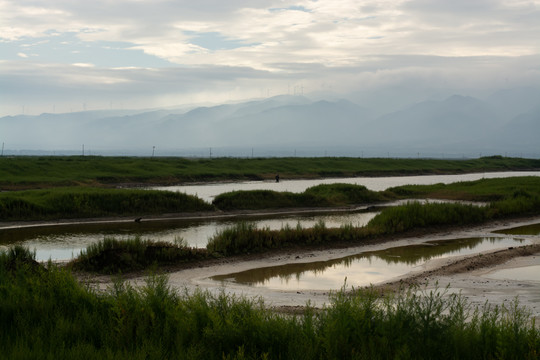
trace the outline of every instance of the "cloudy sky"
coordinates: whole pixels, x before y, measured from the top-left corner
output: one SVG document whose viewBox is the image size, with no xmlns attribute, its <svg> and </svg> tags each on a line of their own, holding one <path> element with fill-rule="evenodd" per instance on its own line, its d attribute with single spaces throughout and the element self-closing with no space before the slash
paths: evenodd
<svg viewBox="0 0 540 360">
<path fill-rule="evenodd" d="M 286 94 L 332 94 L 345 97 L 386 88 L 407 89 L 416 87 L 428 89 L 451 88 L 466 92 L 540 84 L 540 0 L 334 0 L 226 0 L 93 0 L 0 0 L 0 115 L 30 114 L 116 108 L 146 108 L 198 103 L 213 103 Z"/>
</svg>

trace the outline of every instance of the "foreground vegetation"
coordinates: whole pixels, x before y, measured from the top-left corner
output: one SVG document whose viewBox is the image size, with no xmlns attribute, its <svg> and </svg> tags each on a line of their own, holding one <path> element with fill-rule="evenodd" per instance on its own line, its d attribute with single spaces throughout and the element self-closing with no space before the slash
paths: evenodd
<svg viewBox="0 0 540 360">
<path fill-rule="evenodd" d="M 35 262 L 33 254 L 20 246 L 0 253 L 0 357 L 12 359 L 44 358 L 65 359 L 161 359 L 168 358 L 211 359 L 410 359 L 537 359 L 540 353 L 540 332 L 529 314 L 515 302 L 507 307 L 489 306 L 474 308 L 461 296 L 438 291 L 418 293 L 415 288 L 381 300 L 378 294 L 370 290 L 339 291 L 331 295 L 329 305 L 318 312 L 308 308 L 302 316 L 280 315 L 266 308 L 263 301 L 236 297 L 223 293 L 216 295 L 200 291 L 179 293 L 168 287 L 166 276 L 150 276 L 145 286 L 138 288 L 118 281 L 108 291 L 100 292 L 77 282 L 69 271 L 50 263 L 45 268 Z"/>
<path fill-rule="evenodd" d="M 540 160 L 515 158 L 507 158 L 498 156 L 464 160 L 356 158 L 260 158 L 248 159 L 228 158 L 206 159 L 116 157 L 69 156 L 0 157 L 0 190 L 7 190 L 64 186 L 104 186 L 122 184 L 172 184 L 199 181 L 240 180 L 256 180 L 273 179 L 277 172 L 284 179 L 332 177 L 373 176 L 414 175 L 425 174 L 448 174 L 478 172 L 521 170 L 540 170 Z"/>
</svg>

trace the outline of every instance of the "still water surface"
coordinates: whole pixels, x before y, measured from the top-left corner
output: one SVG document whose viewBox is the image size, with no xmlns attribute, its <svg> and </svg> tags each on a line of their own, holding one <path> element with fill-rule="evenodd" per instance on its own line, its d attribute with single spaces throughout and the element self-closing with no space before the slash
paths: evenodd
<svg viewBox="0 0 540 360">
<path fill-rule="evenodd" d="M 390 248 L 385 250 L 369 252 L 363 252 L 357 255 L 332 260 L 306 263 L 298 263 L 253 269 L 237 273 L 215 276 L 210 279 L 224 283 L 235 282 L 241 284 L 278 290 L 305 290 L 309 289 L 318 290 L 338 289 L 343 286 L 346 278 L 347 286 L 366 286 L 386 281 L 408 273 L 428 260 L 460 255 L 467 255 L 495 249 L 529 244 L 528 240 L 510 238 L 491 237 L 430 241 L 422 244 Z"/>
<path fill-rule="evenodd" d="M 539 224 L 535 224 L 523 226 L 507 229 L 496 231 L 496 233 L 511 235 L 540 235 L 540 222 Z"/>
</svg>

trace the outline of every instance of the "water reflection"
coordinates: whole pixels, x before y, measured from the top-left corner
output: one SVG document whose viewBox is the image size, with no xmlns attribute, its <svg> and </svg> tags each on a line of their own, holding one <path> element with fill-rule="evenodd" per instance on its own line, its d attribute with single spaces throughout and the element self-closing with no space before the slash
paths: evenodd
<svg viewBox="0 0 540 360">
<path fill-rule="evenodd" d="M 507 229 L 496 231 L 495 233 L 505 234 L 512 235 L 540 235 L 540 222 L 539 224 L 535 224 Z"/>
<path fill-rule="evenodd" d="M 408 273 L 415 267 L 431 259 L 447 257 L 454 255 L 467 255 L 498 248 L 519 245 L 527 242 L 526 240 L 509 238 L 488 237 L 484 238 L 473 238 L 436 241 L 431 241 L 417 245 L 395 247 L 379 251 L 367 252 L 334 260 L 305 263 L 298 263 L 254 269 L 233 274 L 214 276 L 213 280 L 224 282 L 231 281 L 252 286 L 261 286 L 281 290 L 293 290 L 312 289 L 316 290 L 337 289 L 343 286 L 345 278 L 347 278 L 347 284 L 354 286 L 364 286 L 384 281 Z"/>
<path fill-rule="evenodd" d="M 183 238 L 192 247 L 202 248 L 206 247 L 207 242 L 215 233 L 233 225 L 239 221 L 251 221 L 259 228 L 269 228 L 273 230 L 278 230 L 288 225 L 294 228 L 299 224 L 304 228 L 313 227 L 317 222 L 322 221 L 329 227 L 339 227 L 346 224 L 351 224 L 355 226 L 363 226 L 378 213 L 376 212 L 357 211 L 350 213 L 325 213 L 279 216 L 260 218 L 255 217 L 218 220 L 201 219 L 197 220 L 164 220 L 135 223 L 134 221 L 119 223 L 74 224 L 57 226 L 34 227 L 7 229 L 0 230 L 0 249 L 15 244 L 20 244 L 36 250 L 36 256 L 39 261 L 45 261 L 50 258 L 54 260 L 68 260 L 79 255 L 80 251 L 108 236 L 114 237 L 118 239 L 126 239 L 130 237 L 138 236 L 156 241 L 174 242 L 177 238 Z"/>
</svg>

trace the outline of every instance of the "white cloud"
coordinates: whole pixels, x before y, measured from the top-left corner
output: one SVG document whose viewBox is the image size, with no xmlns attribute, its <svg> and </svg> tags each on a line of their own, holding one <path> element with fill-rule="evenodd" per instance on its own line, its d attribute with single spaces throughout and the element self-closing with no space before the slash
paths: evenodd
<svg viewBox="0 0 540 360">
<path fill-rule="evenodd" d="M 340 1 L 282 0 L 261 1 L 235 0 L 172 1 L 128 0 L 83 2 L 68 0 L 0 0 L 0 48 L 13 55 L 2 60 L 28 62 L 26 48 L 31 47 L 42 63 L 16 65 L 33 67 L 11 75 L 8 68 L 0 68 L 0 77 L 43 89 L 44 83 L 38 84 L 29 77 L 50 79 L 51 98 L 56 90 L 62 95 L 65 84 L 81 84 L 86 96 L 98 98 L 98 92 L 108 89 L 106 97 L 115 90 L 137 98 L 136 104 L 141 104 L 142 92 L 156 92 L 147 96 L 149 104 L 166 99 L 179 102 L 188 98 L 200 100 L 207 96 L 214 101 L 256 96 L 271 88 L 275 94 L 302 83 L 306 89 L 319 90 L 324 82 L 335 91 L 355 91 L 364 87 L 384 86 L 416 78 L 426 83 L 461 83 L 473 87 L 494 86 L 504 77 L 527 82 L 535 68 L 523 66 L 540 55 L 540 1 L 502 0 L 430 0 Z M 155 69 L 130 61 L 136 49 L 156 59 Z M 205 47 L 196 39 L 209 34 L 235 46 Z M 100 60 L 95 49 L 102 42 L 104 49 L 116 51 L 99 53 Z M 76 66 L 70 64 L 100 64 L 92 68 Z M 65 47 L 65 53 L 52 48 L 58 45 Z M 45 71 L 57 74 L 51 80 Z M 118 41 L 126 46 L 109 45 Z M 25 91 L 19 90 L 20 100 Z M 135 84 L 142 90 L 130 88 Z"/>
</svg>

